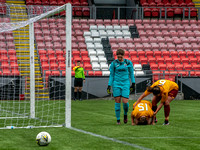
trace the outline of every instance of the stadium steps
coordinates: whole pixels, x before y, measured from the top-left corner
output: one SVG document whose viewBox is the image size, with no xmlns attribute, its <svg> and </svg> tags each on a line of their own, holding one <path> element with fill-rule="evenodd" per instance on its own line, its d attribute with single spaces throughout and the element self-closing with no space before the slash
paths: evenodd
<svg viewBox="0 0 200 150">
<path fill-rule="evenodd" d="M 23 0 L 13 0 L 15 1 L 6 0 L 6 3 L 15 4 L 25 4 L 25 1 Z"/>
<path fill-rule="evenodd" d="M 112 64 L 110 63 L 114 60 L 113 56 L 113 52 L 111 51 L 111 47 L 109 41 L 109 39 L 105 38 L 104 37 L 101 41 L 102 46 L 103 44 L 103 49 L 107 60 L 107 64 Z"/>
<path fill-rule="evenodd" d="M 195 5 L 196 8 L 197 6 L 197 10 L 198 12 L 198 8 L 200 7 L 200 0 L 193 0 L 193 2 Z M 197 15 L 198 15 L 198 14 L 197 13 Z"/>
<path fill-rule="evenodd" d="M 25 87 L 25 100 L 30 100 L 30 65 L 29 38 L 29 26 L 27 26 L 14 31 L 13 30 L 13 34 L 16 51 L 16 55 L 18 59 L 18 62 L 20 73 L 23 76 L 27 79 Z M 45 89 L 43 79 L 42 81 L 40 66 L 38 57 L 37 50 L 34 50 L 35 58 L 34 56 L 35 64 L 35 95 L 36 99 L 44 100 L 48 100 L 49 98 L 49 96 L 48 89 Z M 23 0 L 18 0 L 14 1 L 8 1 L 8 5 L 10 3 L 15 4 L 20 6 L 11 6 L 10 14 L 11 22 L 18 22 L 28 20 L 28 18 L 26 10 L 25 1 Z"/>
</svg>

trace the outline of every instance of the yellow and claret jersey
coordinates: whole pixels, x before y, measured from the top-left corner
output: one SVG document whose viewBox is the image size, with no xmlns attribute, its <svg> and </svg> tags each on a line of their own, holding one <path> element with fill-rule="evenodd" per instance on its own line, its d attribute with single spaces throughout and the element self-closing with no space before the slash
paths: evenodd
<svg viewBox="0 0 200 150">
<path fill-rule="evenodd" d="M 137 107 L 136 105 L 134 110 L 133 110 L 131 115 L 135 117 L 137 119 L 138 119 L 142 116 L 145 116 L 149 118 L 153 117 L 154 111 L 153 113 L 152 106 L 152 105 L 150 101 L 145 100 L 141 100 L 141 102 L 137 104 Z M 135 104 L 134 102 L 133 107 Z"/>
<path fill-rule="evenodd" d="M 165 102 L 168 96 L 168 93 L 173 90 L 177 90 L 179 89 L 178 85 L 174 82 L 169 80 L 162 79 L 160 80 L 159 80 L 152 84 L 151 87 L 158 86 L 160 87 L 161 93 L 161 98 L 162 96 L 161 102 Z M 146 89 L 145 94 L 146 97 L 148 95 L 152 92 L 148 92 Z"/>
</svg>

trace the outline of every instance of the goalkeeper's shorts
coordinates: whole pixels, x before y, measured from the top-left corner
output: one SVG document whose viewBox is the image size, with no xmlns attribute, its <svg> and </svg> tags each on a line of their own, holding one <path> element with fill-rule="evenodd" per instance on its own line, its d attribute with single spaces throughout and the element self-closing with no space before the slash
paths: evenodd
<svg viewBox="0 0 200 150">
<path fill-rule="evenodd" d="M 125 86 L 121 87 L 113 87 L 113 96 L 116 97 L 120 97 L 129 98 L 130 90 L 130 86 Z"/>
</svg>

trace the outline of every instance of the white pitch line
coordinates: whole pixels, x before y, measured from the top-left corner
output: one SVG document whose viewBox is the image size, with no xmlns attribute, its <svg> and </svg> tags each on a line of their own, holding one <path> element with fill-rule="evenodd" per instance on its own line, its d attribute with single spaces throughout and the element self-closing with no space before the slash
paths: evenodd
<svg viewBox="0 0 200 150">
<path fill-rule="evenodd" d="M 185 139 L 196 138 L 200 138 L 200 137 L 184 137 L 178 136 L 180 137 L 119 137 L 116 139 L 165 139 L 169 138 L 170 140 L 170 138 L 174 139 L 175 138 L 176 139 L 180 138 L 178 139 Z"/>
<path fill-rule="evenodd" d="M 105 136 L 101 135 L 86 131 L 72 127 L 70 128 L 68 128 L 82 133 L 83 133 L 97 137 L 107 140 L 111 141 L 125 145 L 126 145 L 136 148 L 143 150 L 153 150 L 142 146 L 141 146 L 131 143 L 124 141 L 119 140 L 114 138 L 112 138 Z"/>
</svg>

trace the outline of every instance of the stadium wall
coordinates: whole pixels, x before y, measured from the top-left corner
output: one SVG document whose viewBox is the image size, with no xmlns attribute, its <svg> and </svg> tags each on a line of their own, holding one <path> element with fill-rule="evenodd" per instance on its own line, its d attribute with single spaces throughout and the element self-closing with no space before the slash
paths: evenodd
<svg viewBox="0 0 200 150">
<path fill-rule="evenodd" d="M 107 77 L 88 77 L 87 76 L 86 81 L 83 85 L 83 98 L 85 99 L 89 99 L 100 98 L 109 97 L 109 96 L 106 91 L 109 78 Z M 183 99 L 184 95 L 184 99 L 188 100 L 199 99 L 200 101 L 200 90 L 199 92 L 200 86 L 200 78 L 188 77 L 186 78 L 178 78 L 178 83 L 180 88 L 179 91 L 181 94 L 178 95 L 177 99 Z M 50 100 L 51 98 L 58 99 L 64 99 L 65 97 L 65 77 L 59 77 L 61 76 L 57 77 L 50 77 L 49 82 L 49 86 Z M 135 96 L 141 95 L 138 93 L 141 93 L 145 91 L 146 87 L 151 85 L 152 83 L 152 79 L 151 75 L 146 77 L 137 77 L 136 80 L 137 88 L 136 86 L 136 91 L 137 95 Z M 72 96 L 73 98 L 74 82 L 74 76 L 72 79 Z M 151 96 L 148 98 L 151 99 Z"/>
</svg>

